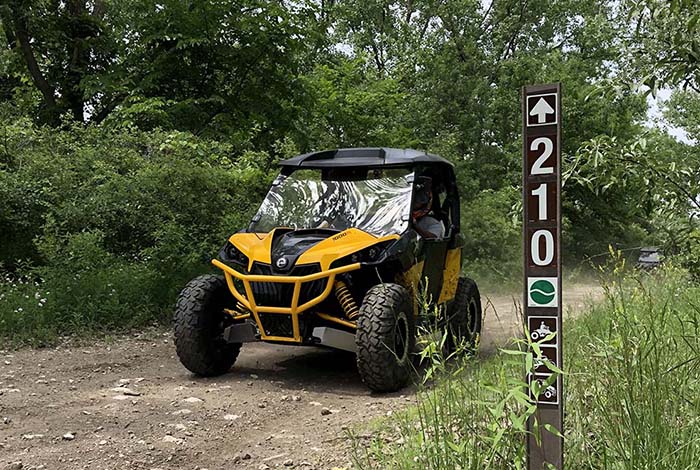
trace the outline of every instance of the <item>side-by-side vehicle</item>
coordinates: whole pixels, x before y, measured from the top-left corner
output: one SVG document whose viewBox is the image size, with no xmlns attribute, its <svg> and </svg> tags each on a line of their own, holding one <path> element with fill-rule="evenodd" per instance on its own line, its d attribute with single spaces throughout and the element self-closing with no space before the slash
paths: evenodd
<svg viewBox="0 0 700 470">
<path fill-rule="evenodd" d="M 186 368 L 198 375 L 211 376 L 227 372 L 236 360 L 243 343 L 255 341 L 301 345 L 318 345 L 356 352 L 358 370 L 364 382 L 374 391 L 394 391 L 404 386 L 409 378 L 418 325 L 422 322 L 441 325 L 448 334 L 447 342 L 453 349 L 460 343 L 474 349 L 481 329 L 481 305 L 477 286 L 473 280 L 461 276 L 463 237 L 460 232 L 460 203 L 453 165 L 443 158 L 420 151 L 384 148 L 322 150 L 281 161 L 281 171 L 248 227 L 231 236 L 213 263 L 223 274 L 198 276 L 183 289 L 177 301 L 175 315 L 175 344 L 179 358 Z"/>
</svg>

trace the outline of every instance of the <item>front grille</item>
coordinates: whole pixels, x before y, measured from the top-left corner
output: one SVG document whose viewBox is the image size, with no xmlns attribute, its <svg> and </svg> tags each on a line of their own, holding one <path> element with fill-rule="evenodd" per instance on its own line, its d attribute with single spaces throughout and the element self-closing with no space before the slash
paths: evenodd
<svg viewBox="0 0 700 470">
<path fill-rule="evenodd" d="M 278 314 L 260 313 L 259 317 L 266 335 L 272 336 L 293 337 L 293 331 L 292 316 L 288 315 Z"/>
<path fill-rule="evenodd" d="M 251 282 L 251 289 L 253 293 L 256 305 L 268 307 L 291 307 L 294 285 L 290 283 L 266 282 Z M 318 280 L 302 283 L 298 305 L 301 305 L 318 296 L 322 293 L 326 286 L 327 279 L 318 279 Z M 290 271 L 289 276 L 303 276 L 313 274 L 320 271 L 320 267 L 317 263 L 308 265 L 300 265 L 295 267 Z M 251 274 L 272 275 L 273 273 L 270 265 L 255 262 Z"/>
</svg>

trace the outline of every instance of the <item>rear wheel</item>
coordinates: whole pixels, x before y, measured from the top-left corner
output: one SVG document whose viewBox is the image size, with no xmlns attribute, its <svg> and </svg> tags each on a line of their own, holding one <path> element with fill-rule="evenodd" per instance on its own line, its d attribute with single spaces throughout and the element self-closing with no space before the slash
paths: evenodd
<svg viewBox="0 0 700 470">
<path fill-rule="evenodd" d="M 448 320 L 447 325 L 449 352 L 454 352 L 462 348 L 469 353 L 475 352 L 478 345 L 479 336 L 481 331 L 482 309 L 480 296 L 477 285 L 472 279 L 466 278 L 459 278 L 457 289 L 455 297 L 448 306 Z"/>
<path fill-rule="evenodd" d="M 405 288 L 397 284 L 387 283 L 372 287 L 365 296 L 360 309 L 356 335 L 357 365 L 362 379 L 371 390 L 379 392 L 388 392 L 395 391 L 406 385 L 410 376 L 412 364 L 411 357 L 415 343 L 415 321 L 410 294 Z"/>
<path fill-rule="evenodd" d="M 223 309 L 233 307 L 234 299 L 229 290 L 223 277 L 218 275 L 203 275 L 191 280 L 181 292 L 176 303 L 174 322 L 174 340 L 177 354 L 182 364 L 193 373 L 203 376 L 215 376 L 227 372 L 236 360 L 241 347 L 241 343 L 227 343 L 223 337 L 224 329 L 232 322 Z"/>
</svg>

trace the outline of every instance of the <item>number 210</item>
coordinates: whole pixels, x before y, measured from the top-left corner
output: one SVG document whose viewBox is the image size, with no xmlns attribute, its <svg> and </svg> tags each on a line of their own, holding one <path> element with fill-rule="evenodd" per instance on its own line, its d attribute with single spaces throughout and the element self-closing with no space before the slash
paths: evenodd
<svg viewBox="0 0 700 470">
<path fill-rule="evenodd" d="M 545 266 L 550 264 L 554 258 L 555 251 L 553 234 L 548 229 L 540 229 L 533 233 L 530 243 L 530 249 L 533 262 L 539 266 Z M 541 175 L 554 174 L 554 166 L 544 166 L 552 155 L 554 150 L 554 145 L 551 137 L 538 137 L 531 142 L 530 146 L 530 150 L 536 152 L 542 151 L 533 164 L 530 175 Z M 531 191 L 532 196 L 538 197 L 538 220 L 543 221 L 548 219 L 547 188 L 547 184 L 543 183 Z M 544 254 L 540 249 L 540 240 L 544 239 Z"/>
</svg>

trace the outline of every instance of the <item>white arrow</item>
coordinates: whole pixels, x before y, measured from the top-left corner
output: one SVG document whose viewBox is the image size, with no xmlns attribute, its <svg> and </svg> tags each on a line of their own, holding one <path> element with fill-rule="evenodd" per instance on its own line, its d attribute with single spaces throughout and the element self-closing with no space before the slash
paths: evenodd
<svg viewBox="0 0 700 470">
<path fill-rule="evenodd" d="M 532 108 L 529 114 L 531 116 L 537 115 L 538 123 L 541 124 L 546 122 L 546 114 L 554 114 L 555 110 L 550 106 L 544 98 L 540 98 L 536 105 Z"/>
</svg>

